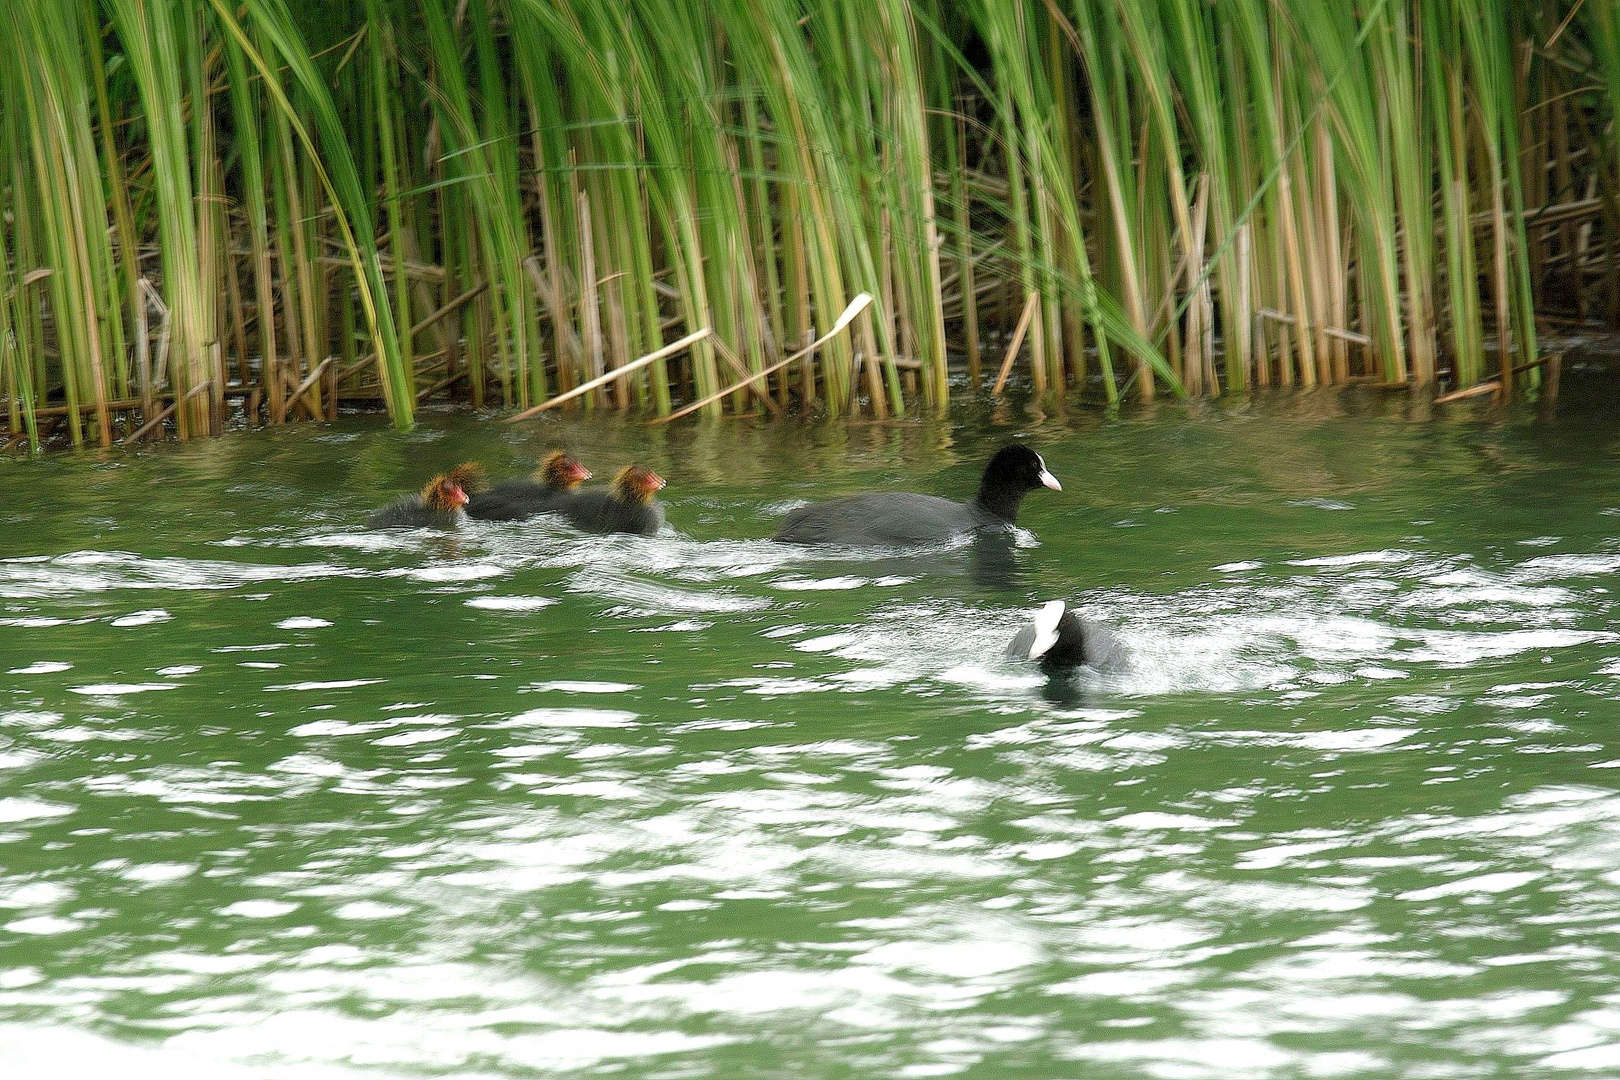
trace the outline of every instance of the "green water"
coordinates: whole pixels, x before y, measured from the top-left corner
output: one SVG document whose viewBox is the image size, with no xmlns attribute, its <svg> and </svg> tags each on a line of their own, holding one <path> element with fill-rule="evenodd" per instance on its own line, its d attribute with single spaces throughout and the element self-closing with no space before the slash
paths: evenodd
<svg viewBox="0 0 1620 1080">
<path fill-rule="evenodd" d="M 644 427 L 568 419 L 518 427 L 440 415 L 406 436 L 364 417 L 140 451 L 0 463 L 0 1056 L 4 1076 L 327 1077 L 931 1077 L 1513 1077 L 1620 1073 L 1620 657 L 1614 626 L 1620 555 L 1620 422 L 1611 400 L 1580 407 L 1569 385 L 1557 419 L 1474 410 L 1434 420 L 1373 395 L 1308 396 L 1129 416 L 985 414 L 899 425 Z M 464 457 L 514 473 L 563 442 L 601 475 L 639 459 L 663 473 L 672 536 L 602 540 L 540 526 L 472 526 L 453 536 L 358 531 L 366 511 Z M 966 496 L 990 450 L 1015 434 L 1038 448 L 1066 488 L 1029 497 L 1018 547 L 878 557 L 785 548 L 761 539 L 804 497 L 891 486 Z M 1130 670 L 1056 686 L 998 656 L 1030 604 L 1071 599 L 1128 643 Z"/>
</svg>

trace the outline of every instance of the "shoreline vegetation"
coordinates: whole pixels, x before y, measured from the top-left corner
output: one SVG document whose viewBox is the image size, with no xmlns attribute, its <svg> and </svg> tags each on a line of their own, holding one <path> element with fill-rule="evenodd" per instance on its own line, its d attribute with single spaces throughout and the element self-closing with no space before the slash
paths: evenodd
<svg viewBox="0 0 1620 1080">
<path fill-rule="evenodd" d="M 633 410 L 652 419 L 765 411 L 885 417 L 945 409 L 953 394 L 1001 393 L 1013 372 L 1037 395 L 1099 402 L 1356 383 L 1428 393 L 1518 396 L 1557 380 L 1537 346 L 1538 326 L 1620 321 L 1620 6 L 1612 0 L 1512 4 L 1496 0 L 790 0 L 15 0 L 0 16 L 0 259 L 0 448 L 200 437 L 234 422 L 275 424 L 379 405 L 404 428 L 420 404 L 447 399 L 519 418 L 566 394 L 565 408 Z"/>
</svg>

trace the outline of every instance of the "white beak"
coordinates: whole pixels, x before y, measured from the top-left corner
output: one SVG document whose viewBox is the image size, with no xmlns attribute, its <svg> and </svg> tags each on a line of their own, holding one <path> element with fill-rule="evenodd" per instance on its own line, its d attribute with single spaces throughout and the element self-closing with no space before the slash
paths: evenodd
<svg viewBox="0 0 1620 1080">
<path fill-rule="evenodd" d="M 1047 470 L 1043 468 L 1039 476 L 1039 478 L 1044 486 L 1052 490 L 1061 491 L 1062 487 L 1059 481 Z"/>
<path fill-rule="evenodd" d="M 1050 601 L 1035 612 L 1034 619 L 1035 637 L 1028 654 L 1028 660 L 1034 660 L 1040 658 L 1058 642 L 1057 628 L 1066 608 L 1064 601 Z"/>
</svg>

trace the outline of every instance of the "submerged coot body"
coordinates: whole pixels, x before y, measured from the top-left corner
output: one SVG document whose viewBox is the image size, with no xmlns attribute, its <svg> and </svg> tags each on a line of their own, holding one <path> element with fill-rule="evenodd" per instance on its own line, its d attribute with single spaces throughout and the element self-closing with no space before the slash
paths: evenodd
<svg viewBox="0 0 1620 1080">
<path fill-rule="evenodd" d="M 481 469 L 474 463 L 465 463 L 431 479 L 418 495 L 403 497 L 371 514 L 366 521 L 367 528 L 452 528 L 458 525 L 463 515 L 462 509 L 469 501 L 469 490 L 476 490 L 481 482 Z"/>
<path fill-rule="evenodd" d="M 579 461 L 562 451 L 552 451 L 543 458 L 533 479 L 502 481 L 486 491 L 471 497 L 465 509 L 467 516 L 476 520 L 505 521 L 523 520 L 544 513 L 556 511 L 564 500 L 592 475 Z"/>
<path fill-rule="evenodd" d="M 963 503 L 934 496 L 902 492 L 853 495 L 808 505 L 789 514 L 775 540 L 803 544 L 830 543 L 857 545 L 908 545 L 941 541 L 978 530 L 1013 525 L 1023 496 L 1040 487 L 1062 490 L 1038 453 L 1018 443 L 1000 449 L 987 465 L 976 497 Z"/>
<path fill-rule="evenodd" d="M 593 492 L 571 494 L 561 500 L 555 510 L 571 524 L 584 531 L 600 533 L 624 533 L 652 536 L 658 532 L 664 521 L 663 507 L 654 497 L 666 482 L 650 469 L 643 466 L 627 466 L 614 477 L 608 494 Z"/>
<path fill-rule="evenodd" d="M 1016 634 L 1006 649 L 1006 655 L 1017 662 L 1039 661 L 1043 671 L 1052 674 L 1066 673 L 1085 665 L 1100 669 L 1118 669 L 1125 664 L 1124 648 L 1114 634 L 1097 623 L 1081 618 L 1062 601 L 1051 601 L 1035 611 L 1032 620 Z"/>
</svg>

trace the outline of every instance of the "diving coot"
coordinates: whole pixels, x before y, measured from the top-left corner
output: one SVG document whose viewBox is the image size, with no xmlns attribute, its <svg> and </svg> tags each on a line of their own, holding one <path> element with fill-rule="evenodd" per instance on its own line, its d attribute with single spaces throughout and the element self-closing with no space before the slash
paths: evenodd
<svg viewBox="0 0 1620 1080">
<path fill-rule="evenodd" d="M 456 527 L 462 516 L 462 509 L 469 500 L 469 490 L 476 490 L 482 485 L 482 470 L 476 463 L 464 463 L 430 480 L 418 495 L 403 497 L 371 514 L 366 521 L 366 526 L 373 529 L 396 527 Z"/>
<path fill-rule="evenodd" d="M 561 499 L 555 508 L 568 522 L 581 530 L 600 533 L 628 533 L 650 536 L 658 532 L 664 521 L 663 507 L 654 497 L 666 484 L 651 468 L 635 465 L 622 468 L 611 481 L 610 494 L 592 492 L 571 494 Z"/>
<path fill-rule="evenodd" d="M 1059 674 L 1086 665 L 1100 669 L 1117 669 L 1125 665 L 1124 648 L 1114 634 L 1096 623 L 1081 618 L 1062 601 L 1056 599 L 1036 610 L 1031 621 L 1016 634 L 1006 649 L 1006 656 L 1017 661 L 1039 661 L 1043 670 L 1050 674 Z"/>
<path fill-rule="evenodd" d="M 521 520 L 558 509 L 558 504 L 593 475 L 579 461 L 562 451 L 554 449 L 543 458 L 533 479 L 509 480 L 496 484 L 487 491 L 472 496 L 465 508 L 468 517 L 479 520 L 506 521 Z"/>
<path fill-rule="evenodd" d="M 986 466 L 977 495 L 969 502 L 957 502 L 935 496 L 902 492 L 853 495 L 808 505 L 791 512 L 774 539 L 784 542 L 812 544 L 817 543 L 900 545 L 934 542 L 986 528 L 1013 525 L 1021 501 L 1027 493 L 1042 486 L 1061 491 L 1061 484 L 1047 469 L 1040 455 L 1026 446 L 1014 443 L 999 450 Z"/>
</svg>

